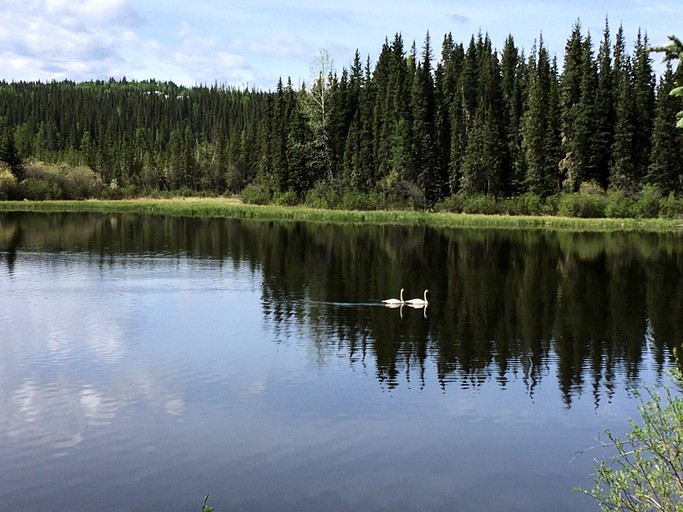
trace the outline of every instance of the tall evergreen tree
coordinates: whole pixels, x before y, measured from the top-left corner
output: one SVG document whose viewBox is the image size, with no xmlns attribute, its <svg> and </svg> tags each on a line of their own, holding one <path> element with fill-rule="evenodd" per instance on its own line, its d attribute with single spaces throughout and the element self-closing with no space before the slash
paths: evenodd
<svg viewBox="0 0 683 512">
<path fill-rule="evenodd" d="M 613 95 L 614 91 L 610 32 L 607 18 L 606 19 L 597 59 L 598 71 L 598 79 L 595 97 L 594 113 L 596 122 L 595 131 L 592 141 L 592 152 L 595 156 L 594 174 L 590 177 L 597 182 L 603 189 L 607 189 L 609 182 L 609 172 L 611 148 L 614 137 L 615 113 Z"/>
<path fill-rule="evenodd" d="M 502 190 L 502 154 L 505 148 L 502 120 L 502 92 L 500 68 L 495 51 L 487 34 L 484 38 L 480 34 L 477 44 L 477 66 L 478 70 L 477 81 L 476 112 L 474 122 L 468 136 L 467 148 L 463 159 L 461 184 L 464 192 L 470 194 L 482 193 L 497 196 Z"/>
<path fill-rule="evenodd" d="M 638 128 L 634 134 L 634 160 L 636 179 L 641 180 L 647 172 L 651 148 L 655 101 L 655 82 L 647 34 L 642 35 L 639 29 L 636 44 L 633 65 L 634 109 L 635 122 Z"/>
<path fill-rule="evenodd" d="M 625 50 L 625 41 L 622 28 L 620 25 L 616 38 L 614 53 L 614 60 L 613 73 L 615 90 L 614 94 L 615 104 L 615 133 L 611 153 L 611 164 L 609 180 L 610 188 L 630 194 L 637 192 L 638 187 L 634 154 L 635 134 L 635 118 L 633 94 L 633 85 L 631 61 Z"/>
<path fill-rule="evenodd" d="M 548 53 L 541 36 L 538 43 L 538 48 L 533 50 L 529 58 L 529 81 L 527 101 L 527 107 L 522 120 L 522 147 L 524 151 L 526 174 L 525 182 L 527 190 L 536 195 L 545 196 L 555 193 L 558 174 L 557 162 L 553 162 L 549 153 L 549 134 L 552 130 L 551 125 L 557 123 L 557 119 L 553 119 L 550 112 L 552 79 Z"/>
<path fill-rule="evenodd" d="M 521 131 L 525 85 L 525 63 L 514 43 L 514 38 L 510 34 L 506 39 L 501 58 L 503 117 L 503 126 L 505 142 L 505 146 L 502 158 L 502 191 L 509 195 L 521 192 L 524 178 L 524 162 L 522 146 L 522 135 Z"/>
<path fill-rule="evenodd" d="M 442 185 L 439 181 L 439 172 L 435 149 L 435 96 L 434 85 L 431 67 L 432 53 L 430 36 L 427 32 L 423 48 L 422 57 L 416 68 L 411 92 L 412 122 L 412 163 L 414 167 L 414 179 L 423 191 L 425 207 L 432 206 L 437 199 Z"/>
<path fill-rule="evenodd" d="M 581 24 L 577 20 L 565 48 L 565 63 L 561 80 L 562 134 L 562 141 L 564 156 L 561 162 L 561 170 L 563 174 L 563 186 L 569 191 L 577 191 L 582 182 L 594 178 L 596 166 L 596 157 L 592 143 L 596 130 L 594 96 L 597 83 L 597 71 L 593 60 L 592 41 L 589 34 L 584 40 L 581 30 Z"/>
<path fill-rule="evenodd" d="M 6 163 L 9 167 L 13 175 L 20 181 L 23 177 L 24 173 L 23 166 L 23 162 L 16 145 L 15 141 L 14 130 L 5 128 L 0 137 L 0 160 Z"/>
</svg>

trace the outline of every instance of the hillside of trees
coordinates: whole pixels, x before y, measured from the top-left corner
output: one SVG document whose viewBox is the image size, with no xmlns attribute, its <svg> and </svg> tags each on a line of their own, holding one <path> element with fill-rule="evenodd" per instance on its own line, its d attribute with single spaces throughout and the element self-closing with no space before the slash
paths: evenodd
<svg viewBox="0 0 683 512">
<path fill-rule="evenodd" d="M 479 33 L 464 44 L 446 34 L 438 54 L 428 33 L 421 47 L 406 48 L 401 35 L 385 40 L 376 63 L 357 54 L 349 67 L 336 72 L 326 51 L 320 51 L 310 83 L 295 86 L 288 80 L 279 82 L 275 91 L 209 86 L 181 87 L 170 82 L 114 80 L 77 83 L 68 81 L 47 83 L 0 82 L 0 179 L 0 198 L 49 198 L 153 194 L 168 191 L 185 194 L 240 194 L 245 201 L 357 208 L 459 208 L 474 197 L 484 204 L 498 204 L 505 199 L 524 198 L 520 204 L 532 204 L 565 194 L 611 194 L 625 205 L 643 196 L 678 198 L 683 191 L 683 130 L 674 130 L 682 98 L 668 94 L 683 77 L 683 65 L 674 70 L 670 63 L 657 79 L 647 37 L 639 31 L 631 45 L 620 26 L 613 38 L 607 21 L 598 41 L 576 21 L 567 40 L 562 63 L 550 55 L 541 37 L 526 56 L 510 35 L 498 51 L 487 35 Z"/>
</svg>

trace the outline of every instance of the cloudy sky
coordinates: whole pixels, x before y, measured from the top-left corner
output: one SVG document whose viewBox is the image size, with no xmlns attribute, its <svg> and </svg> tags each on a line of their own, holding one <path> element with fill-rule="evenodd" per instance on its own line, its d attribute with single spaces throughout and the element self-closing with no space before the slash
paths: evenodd
<svg viewBox="0 0 683 512">
<path fill-rule="evenodd" d="M 512 34 L 518 46 L 528 51 L 541 32 L 551 52 L 561 59 L 564 45 L 575 20 L 579 17 L 585 29 L 599 37 L 607 15 L 613 35 L 620 22 L 629 41 L 634 41 L 639 27 L 647 32 L 652 43 L 665 43 L 667 35 L 681 30 L 683 3 L 679 0 L 575 0 L 571 1 L 433 0 L 346 0 L 342 2 L 313 0 L 0 0 L 0 80 L 81 80 L 116 78 L 169 80 L 186 85 L 217 83 L 273 89 L 279 77 L 291 77 L 295 84 L 309 77 L 311 62 L 322 47 L 330 52 L 337 70 L 349 66 L 356 48 L 374 63 L 385 38 L 401 32 L 408 48 L 414 40 L 420 48 L 429 30 L 436 50 L 445 34 L 451 31 L 455 40 L 466 42 L 479 31 L 488 32 L 495 46 L 501 48 L 507 35 Z"/>
</svg>

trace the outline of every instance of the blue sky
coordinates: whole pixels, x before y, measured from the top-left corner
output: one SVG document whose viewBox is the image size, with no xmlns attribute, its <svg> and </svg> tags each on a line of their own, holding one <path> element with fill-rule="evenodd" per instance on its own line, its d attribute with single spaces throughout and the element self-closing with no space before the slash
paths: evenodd
<svg viewBox="0 0 683 512">
<path fill-rule="evenodd" d="M 621 22 L 628 41 L 634 41 L 639 27 L 648 33 L 652 44 L 666 43 L 666 35 L 682 31 L 683 4 L 680 0 L 536 1 L 376 0 L 346 0 L 342 2 L 326 2 L 322 0 L 190 0 L 0 0 L 0 80 L 81 80 L 116 78 L 171 80 L 186 85 L 219 83 L 273 90 L 279 77 L 291 77 L 295 85 L 309 78 L 311 62 L 322 47 L 328 50 L 338 71 L 349 66 L 356 48 L 374 64 L 384 39 L 400 31 L 408 48 L 414 40 L 420 49 L 428 30 L 437 53 L 445 33 L 451 32 L 455 40 L 466 42 L 480 30 L 489 34 L 495 47 L 501 48 L 507 35 L 512 34 L 518 47 L 528 52 L 541 31 L 550 52 L 562 59 L 564 44 L 576 19 L 580 19 L 585 30 L 599 39 L 607 15 L 613 36 Z"/>
</svg>

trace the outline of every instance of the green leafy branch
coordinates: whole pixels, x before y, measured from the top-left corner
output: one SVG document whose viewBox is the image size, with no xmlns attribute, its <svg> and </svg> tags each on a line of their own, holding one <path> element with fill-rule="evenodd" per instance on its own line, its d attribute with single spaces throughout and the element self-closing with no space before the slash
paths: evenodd
<svg viewBox="0 0 683 512">
<path fill-rule="evenodd" d="M 683 511 L 683 399 L 678 395 L 674 395 L 669 388 L 665 388 L 663 394 L 645 386 L 646 400 L 639 395 L 641 402 L 639 409 L 642 419 L 640 425 L 631 419 L 629 432 L 622 438 L 606 431 L 609 442 L 604 445 L 615 448 L 616 453 L 612 458 L 598 464 L 594 487 L 590 490 L 578 489 L 596 500 L 603 511 L 648 511 L 652 510 L 678 512 Z M 670 373 L 679 387 L 683 385 L 683 376 L 680 370 L 676 369 Z"/>
<path fill-rule="evenodd" d="M 665 54 L 664 59 L 664 63 L 678 59 L 679 63 L 683 62 L 683 42 L 675 36 L 671 35 L 668 37 L 670 41 L 669 45 L 655 47 L 651 48 L 651 51 Z M 683 97 L 683 84 L 680 84 L 671 90 L 669 94 L 673 96 L 679 96 Z M 683 128 L 683 111 L 677 113 L 677 121 L 676 128 Z"/>
</svg>

